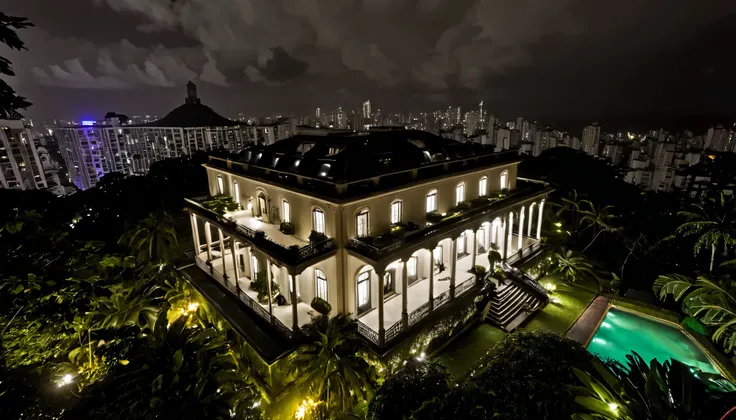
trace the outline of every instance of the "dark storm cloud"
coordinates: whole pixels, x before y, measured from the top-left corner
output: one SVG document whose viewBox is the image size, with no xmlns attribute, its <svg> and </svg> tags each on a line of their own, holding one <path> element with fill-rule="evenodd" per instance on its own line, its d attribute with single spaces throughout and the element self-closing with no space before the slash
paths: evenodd
<svg viewBox="0 0 736 420">
<path fill-rule="evenodd" d="M 5 12 L 29 17 L 38 27 L 22 32 L 31 52 L 9 53 L 19 71 L 13 85 L 37 104 L 34 110 L 46 114 L 64 111 L 51 109 L 49 95 L 68 90 L 130 93 L 120 107 L 144 107 L 165 101 L 180 101 L 182 84 L 187 80 L 199 82 L 202 92 L 213 95 L 206 100 L 224 113 L 311 113 L 310 107 L 354 106 L 365 97 L 393 111 L 486 101 L 496 113 L 620 112 L 668 97 L 670 89 L 686 89 L 689 95 L 701 95 L 693 82 L 714 89 L 733 66 L 733 58 L 694 63 L 677 57 L 681 50 L 696 41 L 701 51 L 735 32 L 703 35 L 712 26 L 734 28 L 736 2 L 709 0 L 623 0 L 615 2 L 600 0 L 214 0 L 23 0 L 0 0 Z M 141 100 L 150 88 L 156 88 L 157 101 Z M 646 86 L 660 79 L 657 92 Z M 732 93 L 733 83 L 719 87 Z M 91 108 L 96 104 L 85 94 L 85 100 Z M 68 102 L 77 97 L 66 93 Z"/>
</svg>

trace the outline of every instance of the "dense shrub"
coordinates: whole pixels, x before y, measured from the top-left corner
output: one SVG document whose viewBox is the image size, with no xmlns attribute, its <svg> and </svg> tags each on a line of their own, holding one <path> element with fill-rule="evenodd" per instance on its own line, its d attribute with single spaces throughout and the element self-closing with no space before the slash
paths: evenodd
<svg viewBox="0 0 736 420">
<path fill-rule="evenodd" d="M 264 304 L 268 302 L 268 287 L 267 276 L 265 272 L 257 272 L 255 278 L 251 283 L 251 289 L 257 292 L 257 298 L 260 303 Z M 271 295 L 272 297 L 278 294 L 279 290 L 279 287 L 277 283 L 271 280 Z"/>
<path fill-rule="evenodd" d="M 369 404 L 366 419 L 371 420 L 396 419 L 409 418 L 412 412 L 420 408 L 424 402 L 446 394 L 449 390 L 449 374 L 444 366 L 433 362 L 425 362 L 414 359 L 409 359 L 406 364 L 397 372 L 384 381 Z"/>
<path fill-rule="evenodd" d="M 289 235 L 293 235 L 295 231 L 295 227 L 293 223 L 287 222 L 281 222 L 280 227 L 280 231 L 285 234 Z"/>
<path fill-rule="evenodd" d="M 210 198 L 202 202 L 202 205 L 206 208 L 220 214 L 224 214 L 225 212 L 237 210 L 238 205 L 230 195 L 221 194 Z"/>
<path fill-rule="evenodd" d="M 311 244 L 313 244 L 321 242 L 327 239 L 327 236 L 323 233 L 318 232 L 314 230 L 312 230 L 309 236 L 309 240 Z"/>
<path fill-rule="evenodd" d="M 436 211 L 432 211 L 434 212 L 428 212 L 426 215 L 426 220 L 431 223 L 437 223 L 441 221 L 442 221 L 443 217 L 441 214 Z"/>
</svg>

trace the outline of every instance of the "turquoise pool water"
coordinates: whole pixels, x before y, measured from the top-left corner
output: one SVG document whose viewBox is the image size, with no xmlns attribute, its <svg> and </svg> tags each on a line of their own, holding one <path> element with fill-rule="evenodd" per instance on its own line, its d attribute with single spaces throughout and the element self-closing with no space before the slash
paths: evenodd
<svg viewBox="0 0 736 420">
<path fill-rule="evenodd" d="M 680 328 L 629 312 L 611 307 L 592 338 L 587 347 L 588 351 L 604 359 L 611 359 L 626 364 L 625 356 L 633 351 L 637 352 L 645 361 L 650 362 L 653 358 L 662 363 L 669 359 L 674 359 L 704 372 L 720 374 L 719 370 L 713 364 L 703 350 L 686 335 Z"/>
</svg>

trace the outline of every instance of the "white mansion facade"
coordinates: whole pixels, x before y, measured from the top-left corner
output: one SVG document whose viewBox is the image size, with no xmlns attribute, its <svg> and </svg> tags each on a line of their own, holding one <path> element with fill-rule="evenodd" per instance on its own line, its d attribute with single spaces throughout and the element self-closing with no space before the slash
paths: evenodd
<svg viewBox="0 0 736 420">
<path fill-rule="evenodd" d="M 358 320 L 359 334 L 379 348 L 388 347 L 423 323 L 431 314 L 445 310 L 478 286 L 475 276 L 468 270 L 477 265 L 490 266 L 486 255 L 491 248 L 497 248 L 505 260 L 513 261 L 539 248 L 545 198 L 552 190 L 544 183 L 517 179 L 518 154 L 514 151 L 495 152 L 492 146 L 456 142 L 425 132 L 410 130 L 378 130 L 367 133 L 324 136 L 297 135 L 269 146 L 248 148 L 238 161 L 211 157 L 206 167 L 211 195 L 230 195 L 240 209 L 220 215 L 202 205 L 202 199 L 187 199 L 187 210 L 191 216 L 197 264 L 240 299 L 251 315 L 261 318 L 289 338 L 317 312 L 310 305 L 316 296 L 330 303 L 333 313 L 348 313 Z M 260 273 L 277 284 L 279 291 L 260 303 L 249 284 Z"/>
</svg>

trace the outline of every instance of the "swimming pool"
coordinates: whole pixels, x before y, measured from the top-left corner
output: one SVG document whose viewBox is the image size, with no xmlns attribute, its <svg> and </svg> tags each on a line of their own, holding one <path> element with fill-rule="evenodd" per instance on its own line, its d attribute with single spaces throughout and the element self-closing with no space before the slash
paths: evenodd
<svg viewBox="0 0 736 420">
<path fill-rule="evenodd" d="M 701 347 L 697 344 L 678 327 L 621 309 L 611 307 L 595 332 L 588 345 L 587 350 L 603 359 L 611 359 L 626 365 L 626 355 L 635 350 L 647 363 L 656 358 L 661 364 L 670 359 L 674 359 L 705 372 L 717 374 L 722 374 Z"/>
</svg>

